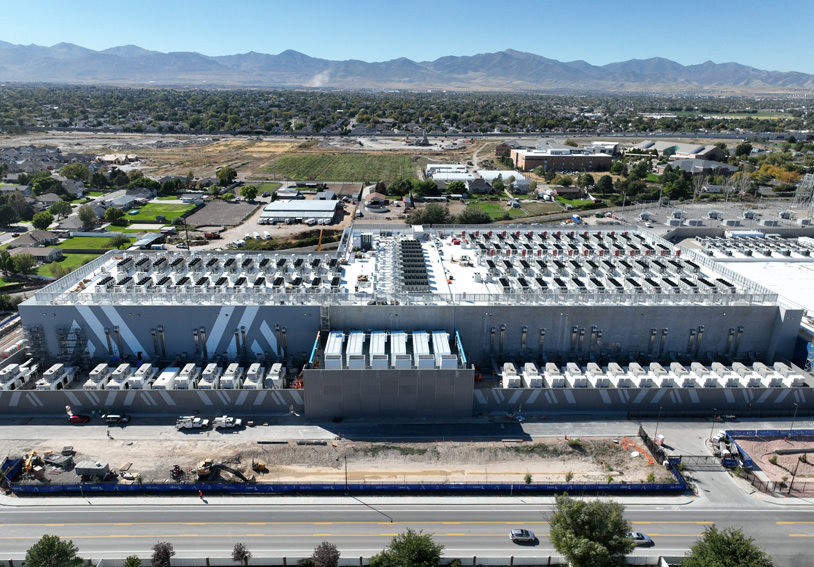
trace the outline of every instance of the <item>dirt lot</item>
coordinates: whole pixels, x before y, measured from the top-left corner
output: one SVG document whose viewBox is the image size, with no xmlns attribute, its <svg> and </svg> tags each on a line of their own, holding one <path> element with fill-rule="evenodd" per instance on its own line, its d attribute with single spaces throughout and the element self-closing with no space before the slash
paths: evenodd
<svg viewBox="0 0 814 567">
<path fill-rule="evenodd" d="M 268 444 L 241 441 L 234 435 L 205 432 L 169 435 L 178 439 L 155 441 L 117 441 L 114 429 L 112 439 L 91 440 L 79 438 L 53 446 L 53 442 L 40 442 L 24 449 L 36 449 L 40 454 L 72 444 L 76 453 L 74 461 L 90 460 L 106 462 L 114 469 L 128 468 L 129 475 L 145 482 L 170 482 L 170 469 L 177 463 L 185 472 L 183 482 L 197 481 L 196 463 L 208 457 L 250 476 L 253 459 L 268 464 L 268 473 L 256 473 L 258 482 L 344 482 L 346 458 L 348 479 L 353 482 L 523 482 L 526 474 L 532 475 L 532 482 L 566 482 L 570 473 L 574 482 L 587 483 L 625 482 L 632 483 L 646 482 L 652 472 L 655 482 L 672 482 L 675 478 L 646 454 L 631 455 L 643 446 L 638 439 L 585 439 L 580 441 L 548 438 L 534 443 L 469 442 L 421 443 L 386 443 L 354 442 L 342 439 L 301 446 L 295 442 Z M 72 470 L 66 471 L 47 466 L 47 479 L 53 483 L 73 483 L 79 480 Z M 233 479 L 231 473 L 220 471 L 208 480 L 215 481 L 218 474 L 226 481 Z M 156 455 L 172 455 L 158 460 Z M 118 482 L 134 482 L 120 478 Z"/>
<path fill-rule="evenodd" d="M 808 437 L 795 437 L 791 439 L 777 438 L 734 438 L 738 444 L 753 460 L 756 466 L 773 482 L 778 483 L 790 480 L 796 468 L 795 486 L 809 484 L 807 491 L 814 491 L 814 463 L 814 438 Z M 790 454 L 777 454 L 776 450 L 795 450 L 800 451 Z M 807 454 L 806 461 L 800 461 L 798 466 L 798 458 Z M 776 456 L 775 464 L 769 460 Z"/>
<path fill-rule="evenodd" d="M 260 205 L 244 202 L 227 202 L 218 200 L 209 202 L 202 208 L 187 218 L 188 225 L 192 227 L 210 225 L 214 225 L 237 226 L 248 215 L 257 209 Z"/>
</svg>

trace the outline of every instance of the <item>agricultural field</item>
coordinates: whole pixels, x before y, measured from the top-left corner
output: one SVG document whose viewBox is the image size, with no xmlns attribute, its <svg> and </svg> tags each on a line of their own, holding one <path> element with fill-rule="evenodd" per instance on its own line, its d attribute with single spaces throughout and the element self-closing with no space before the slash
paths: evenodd
<svg viewBox="0 0 814 567">
<path fill-rule="evenodd" d="M 195 208 L 194 204 L 173 204 L 150 203 L 140 208 L 138 214 L 134 215 L 127 214 L 125 218 L 131 221 L 136 221 L 155 220 L 157 216 L 163 215 L 169 221 L 176 217 L 183 215 L 186 212 Z"/>
<path fill-rule="evenodd" d="M 52 276 L 51 267 L 55 264 L 60 266 L 61 268 L 73 270 L 85 264 L 98 257 L 98 254 L 66 254 L 62 260 L 48 264 L 44 264 L 37 269 L 36 274 L 42 276 Z"/>
<path fill-rule="evenodd" d="M 277 157 L 264 167 L 263 171 L 288 180 L 323 181 L 392 181 L 402 178 L 415 178 L 418 165 L 408 155 L 323 154 L 290 154 Z"/>
</svg>

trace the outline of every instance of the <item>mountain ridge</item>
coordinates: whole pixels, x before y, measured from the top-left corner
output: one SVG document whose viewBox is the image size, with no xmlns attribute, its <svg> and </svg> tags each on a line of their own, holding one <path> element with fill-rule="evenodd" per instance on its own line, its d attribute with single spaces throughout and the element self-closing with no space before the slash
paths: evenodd
<svg viewBox="0 0 814 567">
<path fill-rule="evenodd" d="M 431 61 L 416 61 L 403 57 L 377 62 L 354 60 L 335 61 L 313 57 L 290 48 L 276 55 L 252 51 L 243 54 L 212 56 L 183 51 L 164 53 L 129 44 L 96 51 L 70 43 L 61 43 L 48 47 L 36 45 L 18 45 L 0 41 L 0 81 L 27 83 L 35 82 L 132 86 L 251 87 L 306 87 L 352 89 L 476 90 L 513 92 L 558 89 L 605 91 L 665 91 L 669 92 L 738 90 L 760 92 L 814 91 L 814 75 L 794 71 L 786 72 L 763 70 L 733 62 L 717 63 L 710 61 L 686 66 L 662 57 L 629 60 L 598 66 L 582 60 L 563 62 L 536 54 L 509 49 L 497 52 L 460 56 L 444 56 Z"/>
</svg>

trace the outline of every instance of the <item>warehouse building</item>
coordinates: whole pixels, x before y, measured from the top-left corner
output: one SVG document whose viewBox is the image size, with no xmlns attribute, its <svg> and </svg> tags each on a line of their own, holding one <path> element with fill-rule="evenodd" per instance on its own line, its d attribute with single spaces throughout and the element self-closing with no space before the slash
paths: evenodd
<svg viewBox="0 0 814 567">
<path fill-rule="evenodd" d="M 283 365 L 289 388 L 235 392 L 141 391 L 137 397 L 123 391 L 105 393 L 103 403 L 113 408 L 176 413 L 204 405 L 241 412 L 302 411 L 309 417 L 466 417 L 479 412 L 634 411 L 666 410 L 686 412 L 779 411 L 810 400 L 811 377 L 790 365 L 804 310 L 778 302 L 778 295 L 695 251 L 676 248 L 659 237 L 635 229 L 567 232 L 511 227 L 353 227 L 345 231 L 336 253 L 112 251 L 37 292 L 19 308 L 30 355 L 45 364 L 60 363 L 86 371 L 100 362 L 178 366 L 188 362 Z M 0 411 L 19 413 L 41 407 L 99 407 L 99 394 L 71 388 L 55 392 L 27 392 L 23 399 L 0 390 Z M 476 383 L 475 374 L 488 374 L 491 379 Z"/>
<path fill-rule="evenodd" d="M 336 200 L 277 200 L 266 205 L 260 215 L 260 219 L 270 219 L 266 222 L 303 222 L 310 219 L 323 220 L 330 222 L 334 220 L 341 203 Z"/>
</svg>

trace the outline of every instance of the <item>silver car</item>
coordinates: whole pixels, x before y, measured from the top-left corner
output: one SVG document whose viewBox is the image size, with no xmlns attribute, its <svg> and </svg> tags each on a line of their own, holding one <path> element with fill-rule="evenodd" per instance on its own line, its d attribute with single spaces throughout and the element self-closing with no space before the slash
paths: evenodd
<svg viewBox="0 0 814 567">
<path fill-rule="evenodd" d="M 510 539 L 514 542 L 536 542 L 536 537 L 534 533 L 528 530 L 524 529 L 512 529 L 510 532 Z"/>
<path fill-rule="evenodd" d="M 633 540 L 635 546 L 638 547 L 652 546 L 654 543 L 652 539 L 648 535 L 638 532 L 628 532 L 627 537 Z"/>
</svg>

